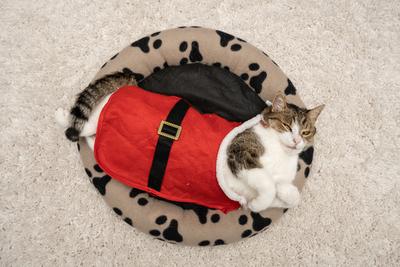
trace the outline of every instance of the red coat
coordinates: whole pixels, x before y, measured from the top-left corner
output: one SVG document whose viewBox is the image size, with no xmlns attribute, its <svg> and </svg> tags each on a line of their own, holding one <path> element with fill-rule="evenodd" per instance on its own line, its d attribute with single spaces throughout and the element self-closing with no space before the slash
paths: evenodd
<svg viewBox="0 0 400 267">
<path fill-rule="evenodd" d="M 148 187 L 148 179 L 157 141 L 159 137 L 157 131 L 161 121 L 165 119 L 172 108 L 180 98 L 173 96 L 167 96 L 149 92 L 134 86 L 125 86 L 116 91 L 111 97 L 103 109 L 100 116 L 97 131 L 95 145 L 95 158 L 102 169 L 113 178 L 127 185 L 147 192 L 168 200 L 194 203 L 226 212 L 237 209 L 240 204 L 227 198 L 219 186 L 216 177 L 216 159 L 219 146 L 222 140 L 238 123 L 228 121 L 214 114 L 202 114 L 192 107 L 189 108 L 181 124 L 182 130 L 179 139 L 173 142 L 160 192 Z"/>
</svg>

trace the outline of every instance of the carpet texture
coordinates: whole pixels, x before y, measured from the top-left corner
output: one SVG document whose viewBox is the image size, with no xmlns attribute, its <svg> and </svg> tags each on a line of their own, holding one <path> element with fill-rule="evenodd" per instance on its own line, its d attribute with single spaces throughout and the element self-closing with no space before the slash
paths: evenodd
<svg viewBox="0 0 400 267">
<path fill-rule="evenodd" d="M 285 0 L 263 1 L 100 1 L 96 0 L 68 1 L 1 1 L 0 6 L 0 198 L 0 266 L 123 266 L 316 266 L 400 266 L 400 169 L 399 165 L 400 129 L 400 6 L 397 0 L 367 1 L 301 1 Z M 67 107 L 71 105 L 75 94 L 86 86 L 103 62 L 137 38 L 156 31 L 182 25 L 197 25 L 220 29 L 241 37 L 267 52 L 282 68 L 292 80 L 306 104 L 310 107 L 325 102 L 326 107 L 319 120 L 314 167 L 303 192 L 301 205 L 287 212 L 283 218 L 264 233 L 239 243 L 211 248 L 182 247 L 154 240 L 123 223 L 101 199 L 86 177 L 75 144 L 68 143 L 53 118 L 56 107 Z"/>
</svg>

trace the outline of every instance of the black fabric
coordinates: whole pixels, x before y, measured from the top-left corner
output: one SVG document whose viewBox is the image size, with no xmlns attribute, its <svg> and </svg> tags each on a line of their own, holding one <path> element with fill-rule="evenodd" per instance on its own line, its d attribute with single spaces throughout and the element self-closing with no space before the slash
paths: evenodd
<svg viewBox="0 0 400 267">
<path fill-rule="evenodd" d="M 174 140 L 165 136 L 159 135 L 159 139 L 158 139 L 148 179 L 148 187 L 152 188 L 158 191 L 162 190 L 161 189 L 162 181 L 164 176 L 169 156 Z M 185 100 L 181 99 L 174 106 L 169 113 L 165 121 L 172 123 L 176 125 L 180 126 L 185 115 L 190 106 Z M 168 126 L 164 125 L 162 132 L 165 132 L 174 136 L 176 135 L 176 129 Z"/>
<path fill-rule="evenodd" d="M 228 120 L 242 122 L 247 120 L 260 113 L 266 106 L 265 102 L 244 82 L 238 76 L 223 68 L 196 63 L 179 66 L 174 66 L 165 68 L 154 73 L 139 83 L 140 87 L 149 91 L 167 95 L 175 95 L 183 98 L 189 102 L 192 106 L 202 113 L 214 113 Z"/>
</svg>

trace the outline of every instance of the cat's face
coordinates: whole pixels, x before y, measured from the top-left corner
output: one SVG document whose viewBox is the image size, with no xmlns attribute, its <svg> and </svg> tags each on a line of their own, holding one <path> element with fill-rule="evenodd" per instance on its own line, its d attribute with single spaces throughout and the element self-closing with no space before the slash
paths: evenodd
<svg viewBox="0 0 400 267">
<path fill-rule="evenodd" d="M 317 118 L 325 105 L 321 105 L 309 110 L 300 108 L 292 104 L 287 104 L 285 97 L 282 95 L 277 95 L 274 100 L 272 106 L 265 109 L 262 114 L 263 122 L 264 125 L 273 129 L 278 132 L 279 139 L 283 145 L 293 152 L 300 153 L 313 139 L 316 132 L 315 123 Z"/>
</svg>

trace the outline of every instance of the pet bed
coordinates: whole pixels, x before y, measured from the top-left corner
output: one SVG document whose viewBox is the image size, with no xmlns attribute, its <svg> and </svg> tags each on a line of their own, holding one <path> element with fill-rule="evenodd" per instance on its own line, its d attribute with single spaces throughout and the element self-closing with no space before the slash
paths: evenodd
<svg viewBox="0 0 400 267">
<path fill-rule="evenodd" d="M 132 43 L 105 63 L 95 77 L 94 80 L 111 73 L 122 71 L 134 75 L 139 87 L 160 94 L 178 96 L 186 100 L 202 113 L 213 113 L 232 121 L 243 122 L 255 116 L 266 106 L 264 101 L 271 100 L 279 91 L 286 95 L 288 102 L 304 107 L 303 103 L 297 94 L 294 86 L 277 65 L 269 56 L 245 41 L 221 31 L 197 27 L 179 27 L 179 28 L 156 32 Z M 97 163 L 94 156 L 85 139 L 81 138 L 77 144 L 87 175 L 106 202 L 127 224 L 160 240 L 173 243 L 196 246 L 210 246 L 227 244 L 251 237 L 266 229 L 287 211 L 283 209 L 271 208 L 258 214 L 241 208 L 225 213 L 218 210 L 191 203 L 168 201 L 122 183 L 106 174 Z M 314 150 L 312 146 L 300 154 L 297 173 L 294 183 L 300 190 L 310 172 Z M 136 164 L 140 164 L 139 158 Z"/>
</svg>

